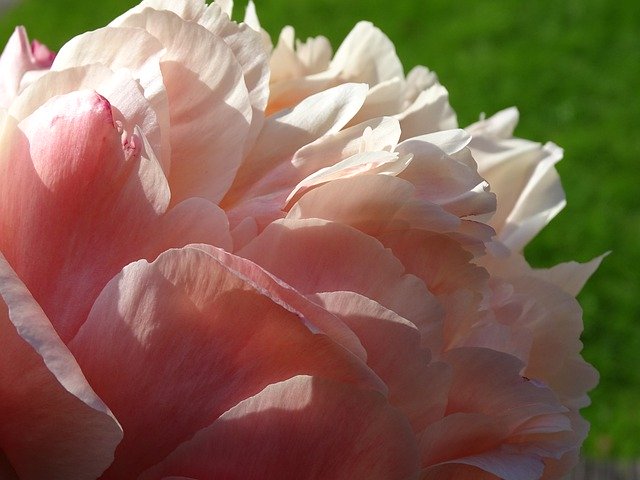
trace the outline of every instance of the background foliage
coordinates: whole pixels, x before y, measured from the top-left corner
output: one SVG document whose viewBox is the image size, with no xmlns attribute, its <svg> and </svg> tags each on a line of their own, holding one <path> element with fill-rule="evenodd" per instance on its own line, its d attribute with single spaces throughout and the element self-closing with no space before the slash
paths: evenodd
<svg viewBox="0 0 640 480">
<path fill-rule="evenodd" d="M 565 148 L 565 158 L 558 166 L 567 195 L 569 205 L 526 250 L 533 265 L 545 266 L 572 259 L 585 261 L 608 250 L 613 251 L 579 297 L 585 311 L 584 356 L 601 371 L 601 384 L 592 394 L 593 406 L 584 411 L 593 427 L 585 448 L 590 456 L 640 457 L 640 246 L 640 203 L 638 194 L 640 142 L 640 2 L 633 0 L 540 0 L 528 2 L 513 0 L 484 0 L 453 2 L 446 0 L 313 0 L 256 0 L 261 23 L 275 38 L 284 24 L 294 25 L 300 38 L 322 34 L 328 37 L 336 48 L 357 20 L 369 19 L 385 31 L 395 43 L 406 70 L 419 63 L 434 69 L 450 92 L 451 101 L 463 126 L 476 120 L 481 112 L 489 114 L 515 104 L 521 111 L 521 121 L 516 133 L 520 136 L 541 141 L 551 140 Z M 15 24 L 25 24 L 30 34 L 57 50 L 72 35 L 101 26 L 136 2 L 131 0 L 106 0 L 98 3 L 79 0 L 24 0 L 19 5 L 0 14 L 0 42 L 4 44 Z M 236 15 L 243 12 L 246 1 L 236 3 Z"/>
</svg>

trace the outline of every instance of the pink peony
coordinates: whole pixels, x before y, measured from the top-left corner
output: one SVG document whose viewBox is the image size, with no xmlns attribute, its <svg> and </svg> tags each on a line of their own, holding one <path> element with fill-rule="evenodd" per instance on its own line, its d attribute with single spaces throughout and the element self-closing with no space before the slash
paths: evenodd
<svg viewBox="0 0 640 480">
<path fill-rule="evenodd" d="M 24 29 L 16 29 L 0 59 L 0 322 L 0 477 L 10 479 L 308 478 L 313 479 L 557 479 L 572 468 L 589 427 L 579 414 L 597 380 L 597 372 L 580 357 L 581 310 L 574 297 L 600 262 L 562 264 L 545 271 L 530 268 L 521 249 L 565 204 L 555 164 L 562 156 L 560 148 L 511 137 L 518 113 L 510 109 L 461 130 L 436 75 L 420 66 L 406 76 L 390 40 L 370 23 L 359 22 L 334 54 L 323 36 L 300 43 L 288 26 L 273 47 L 250 3 L 244 24 L 230 21 L 232 2 L 146 0 L 107 26 L 71 39 L 55 56 L 41 43 L 29 44 Z"/>
</svg>

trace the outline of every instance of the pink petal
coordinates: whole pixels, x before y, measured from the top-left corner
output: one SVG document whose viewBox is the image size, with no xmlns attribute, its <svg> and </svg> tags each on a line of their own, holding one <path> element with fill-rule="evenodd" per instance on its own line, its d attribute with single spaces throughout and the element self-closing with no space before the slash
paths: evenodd
<svg viewBox="0 0 640 480">
<path fill-rule="evenodd" d="M 18 95 L 23 77 L 28 72 L 34 70 L 46 69 L 50 67 L 53 54 L 43 45 L 35 41 L 30 44 L 24 27 L 16 27 L 0 57 L 0 108 L 8 108 L 14 98 Z"/>
<path fill-rule="evenodd" d="M 161 477 L 165 475 L 185 475 L 197 478 L 232 478 L 253 479 L 276 478 L 335 479 L 361 479 L 400 480 L 416 478 L 418 473 L 417 455 L 412 433 L 406 420 L 386 403 L 383 397 L 373 392 L 360 390 L 350 385 L 308 376 L 297 376 L 286 381 L 267 386 L 264 390 L 227 411 L 210 426 L 197 433 L 195 437 L 182 445 L 164 461 L 141 476 L 141 480 Z"/>
<path fill-rule="evenodd" d="M 583 328 L 582 319 L 582 312 L 578 303 L 572 296 L 552 285 L 531 277 L 521 277 L 509 280 L 514 289 L 514 294 L 524 295 L 524 301 L 528 303 L 528 307 L 518 324 L 529 331 L 532 336 L 532 345 L 524 375 L 546 382 L 557 393 L 565 405 L 579 408 L 588 405 L 589 401 L 585 393 L 597 385 L 598 375 L 594 368 L 583 360 L 580 354 L 582 344 L 579 339 Z"/>
<path fill-rule="evenodd" d="M 436 471 L 457 470 L 459 464 L 475 466 L 502 478 L 539 478 L 544 468 L 543 456 L 563 451 L 563 445 L 556 445 L 554 449 L 547 448 L 560 437 L 566 444 L 565 449 L 570 448 L 572 439 L 570 422 L 566 415 L 567 409 L 562 406 L 550 390 L 520 376 L 523 364 L 513 356 L 482 348 L 463 348 L 450 351 L 442 358 L 452 366 L 452 379 L 446 416 L 426 429 L 420 443 L 424 468 L 439 466 Z"/>
<path fill-rule="evenodd" d="M 367 353 L 367 364 L 376 372 L 389 388 L 389 403 L 401 411 L 409 420 L 414 431 L 420 432 L 429 424 L 441 419 L 445 410 L 450 379 L 450 372 L 447 364 L 440 362 L 430 362 L 430 352 L 420 347 L 420 335 L 416 326 L 372 300 L 352 292 L 328 292 L 310 296 L 325 308 L 340 317 L 359 337 Z"/>
<path fill-rule="evenodd" d="M 444 317 L 435 322 L 427 322 L 417 324 L 421 332 L 423 345 L 432 349 L 434 355 L 453 346 L 461 337 L 465 337 L 470 327 L 479 320 L 480 303 L 487 288 L 488 275 L 486 270 L 471 263 L 474 256 L 455 240 L 448 236 L 421 230 L 388 231 L 380 236 L 380 240 L 402 263 L 408 272 L 423 280 L 427 287 L 436 297 L 443 310 Z"/>
<path fill-rule="evenodd" d="M 498 480 L 496 476 L 490 473 L 468 465 L 460 464 L 444 464 L 434 466 L 422 471 L 421 480 Z"/>
<path fill-rule="evenodd" d="M 422 465 L 424 469 L 463 458 L 497 448 L 508 436 L 509 432 L 505 424 L 490 416 L 475 412 L 459 412 L 450 414 L 429 426 L 422 434 L 420 438 L 420 447 L 422 454 Z"/>
<path fill-rule="evenodd" d="M 123 426 L 124 438 L 117 450 L 114 464 L 102 478 L 131 478 L 161 460 L 182 442 L 215 420 L 225 411 L 274 382 L 285 380 L 297 374 L 318 375 L 370 389 L 379 389 L 380 382 L 360 360 L 321 334 L 313 334 L 297 312 L 287 310 L 287 304 L 199 249 L 187 248 L 165 252 L 152 265 L 143 260 L 129 265 L 109 282 L 96 301 L 86 322 L 69 345 L 92 385 L 110 407 Z"/>
<path fill-rule="evenodd" d="M 350 227 L 340 224 L 313 219 L 309 220 L 282 220 L 271 224 L 257 237 L 238 253 L 242 256 L 258 264 L 299 291 L 306 294 L 344 290 L 356 292 L 374 300 L 416 324 L 431 322 L 440 315 L 439 306 L 422 282 L 412 275 L 407 275 L 401 263 L 376 240 Z"/>
<path fill-rule="evenodd" d="M 4 413 L 0 430 L 0 443 L 3 452 L 0 456 L 0 473 L 3 478 L 38 479 L 96 479 L 112 462 L 115 449 L 122 437 L 122 430 L 109 410 L 88 384 L 76 361 L 56 334 L 45 315 L 3 257 L 0 256 L 0 326 L 2 341 L 0 352 L 0 409 Z"/>
<path fill-rule="evenodd" d="M 458 478 L 459 466 L 464 465 L 474 466 L 483 471 L 495 475 L 488 478 L 497 478 L 513 480 L 535 480 L 540 478 L 543 472 L 544 466 L 540 458 L 534 455 L 523 455 L 510 453 L 508 449 L 500 448 L 490 454 L 470 456 L 464 458 L 451 464 L 455 473 L 453 478 Z M 483 478 L 480 473 L 473 477 L 474 478 Z"/>
<path fill-rule="evenodd" d="M 448 414 L 459 412 L 477 412 L 496 417 L 502 417 L 511 431 L 533 416 L 554 413 L 562 413 L 568 410 L 560 404 L 552 391 L 522 377 L 520 373 L 524 365 L 521 361 L 510 355 L 482 348 L 458 348 L 447 352 L 443 357 L 453 368 L 453 382 L 449 393 Z M 492 394 L 489 395 L 478 394 L 483 389 Z"/>
<path fill-rule="evenodd" d="M 112 108 L 105 99 L 95 93 L 84 91 L 56 97 L 48 102 L 21 123 L 24 134 L 15 126 L 6 130 L 11 137 L 6 140 L 5 158 L 2 163 L 0 210 L 0 248 L 52 322 L 64 341 L 70 339 L 85 319 L 93 302 L 106 282 L 128 262 L 141 258 L 152 259 L 165 249 L 191 242 L 220 243 L 229 247 L 230 240 L 223 212 L 201 199 L 176 207 L 176 213 L 163 216 L 169 201 L 169 190 L 163 173 L 140 132 L 123 142 L 113 120 Z"/>
<path fill-rule="evenodd" d="M 135 132 L 135 128 L 139 127 L 144 134 L 157 158 L 161 162 L 164 172 L 168 173 L 170 165 L 170 151 L 168 135 L 163 135 L 158 115 L 150 101 L 145 98 L 141 85 L 131 77 L 131 73 L 123 69 L 114 72 L 99 63 L 84 66 L 49 72 L 24 89 L 16 100 L 11 105 L 10 114 L 20 121 L 24 119 L 53 97 L 85 89 L 93 90 L 107 99 L 114 110 L 114 120 L 120 122 L 124 131 L 130 136 Z"/>
<path fill-rule="evenodd" d="M 280 303 L 291 311 L 297 312 L 300 317 L 304 319 L 309 328 L 316 333 L 321 332 L 366 362 L 367 353 L 353 331 L 338 318 L 305 297 L 281 280 L 254 263 L 244 258 L 233 255 L 219 248 L 212 247 L 208 245 L 191 245 L 192 248 L 197 248 L 206 252 L 226 267 L 254 283 L 274 298 L 278 298 Z"/>
</svg>

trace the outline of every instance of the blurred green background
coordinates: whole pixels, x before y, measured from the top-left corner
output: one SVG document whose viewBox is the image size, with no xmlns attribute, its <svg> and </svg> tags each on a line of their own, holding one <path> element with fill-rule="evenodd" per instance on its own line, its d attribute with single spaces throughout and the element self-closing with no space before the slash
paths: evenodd
<svg viewBox="0 0 640 480">
<path fill-rule="evenodd" d="M 640 3 L 636 0 L 535 0 L 483 0 L 456 2 L 448 0 L 312 0 L 256 0 L 260 21 L 275 40 L 283 25 L 294 25 L 300 38 L 324 34 L 336 48 L 357 20 L 370 19 L 391 37 L 407 70 L 420 63 L 434 69 L 450 92 L 450 99 L 462 126 L 475 121 L 481 112 L 491 113 L 516 104 L 522 116 L 516 135 L 540 141 L 551 140 L 565 149 L 565 158 L 558 166 L 567 195 L 568 206 L 527 249 L 527 256 L 535 266 L 546 266 L 573 259 L 585 261 L 608 250 L 613 251 L 579 297 L 585 311 L 584 356 L 602 372 L 600 385 L 592 394 L 593 405 L 583 412 L 593 425 L 584 451 L 591 457 L 640 458 L 640 246 L 640 196 L 639 189 L 640 122 Z M 136 2 L 129 0 L 86 1 L 80 0 L 25 0 L 0 14 L 0 41 L 3 45 L 17 23 L 26 25 L 31 38 L 37 38 L 56 50 L 76 33 L 100 27 Z M 243 14 L 246 1 L 236 2 L 236 17 Z"/>
</svg>

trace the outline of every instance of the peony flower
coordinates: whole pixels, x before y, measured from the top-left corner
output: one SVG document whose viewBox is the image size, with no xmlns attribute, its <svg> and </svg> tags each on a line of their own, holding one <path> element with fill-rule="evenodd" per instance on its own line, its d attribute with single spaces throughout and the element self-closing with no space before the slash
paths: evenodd
<svg viewBox="0 0 640 480">
<path fill-rule="evenodd" d="M 562 157 L 559 147 L 512 138 L 518 112 L 512 109 L 460 129 L 444 88 L 425 66 L 406 74 L 388 37 L 368 22 L 359 23 L 334 54 L 322 36 L 300 43 L 288 26 L 273 47 L 250 3 L 244 23 L 230 21 L 232 2 L 146 0 L 105 27 L 73 38 L 55 55 L 17 28 L 0 59 L 0 322 L 2 345 L 0 356 L 0 474 L 7 479 L 317 478 L 346 479 L 546 479 L 559 478 L 572 468 L 589 427 L 579 414 L 597 380 L 597 372 L 580 357 L 581 310 L 574 297 L 602 259 L 535 270 L 523 258 L 522 249 L 564 205 L 564 196 L 554 164 Z"/>
</svg>

